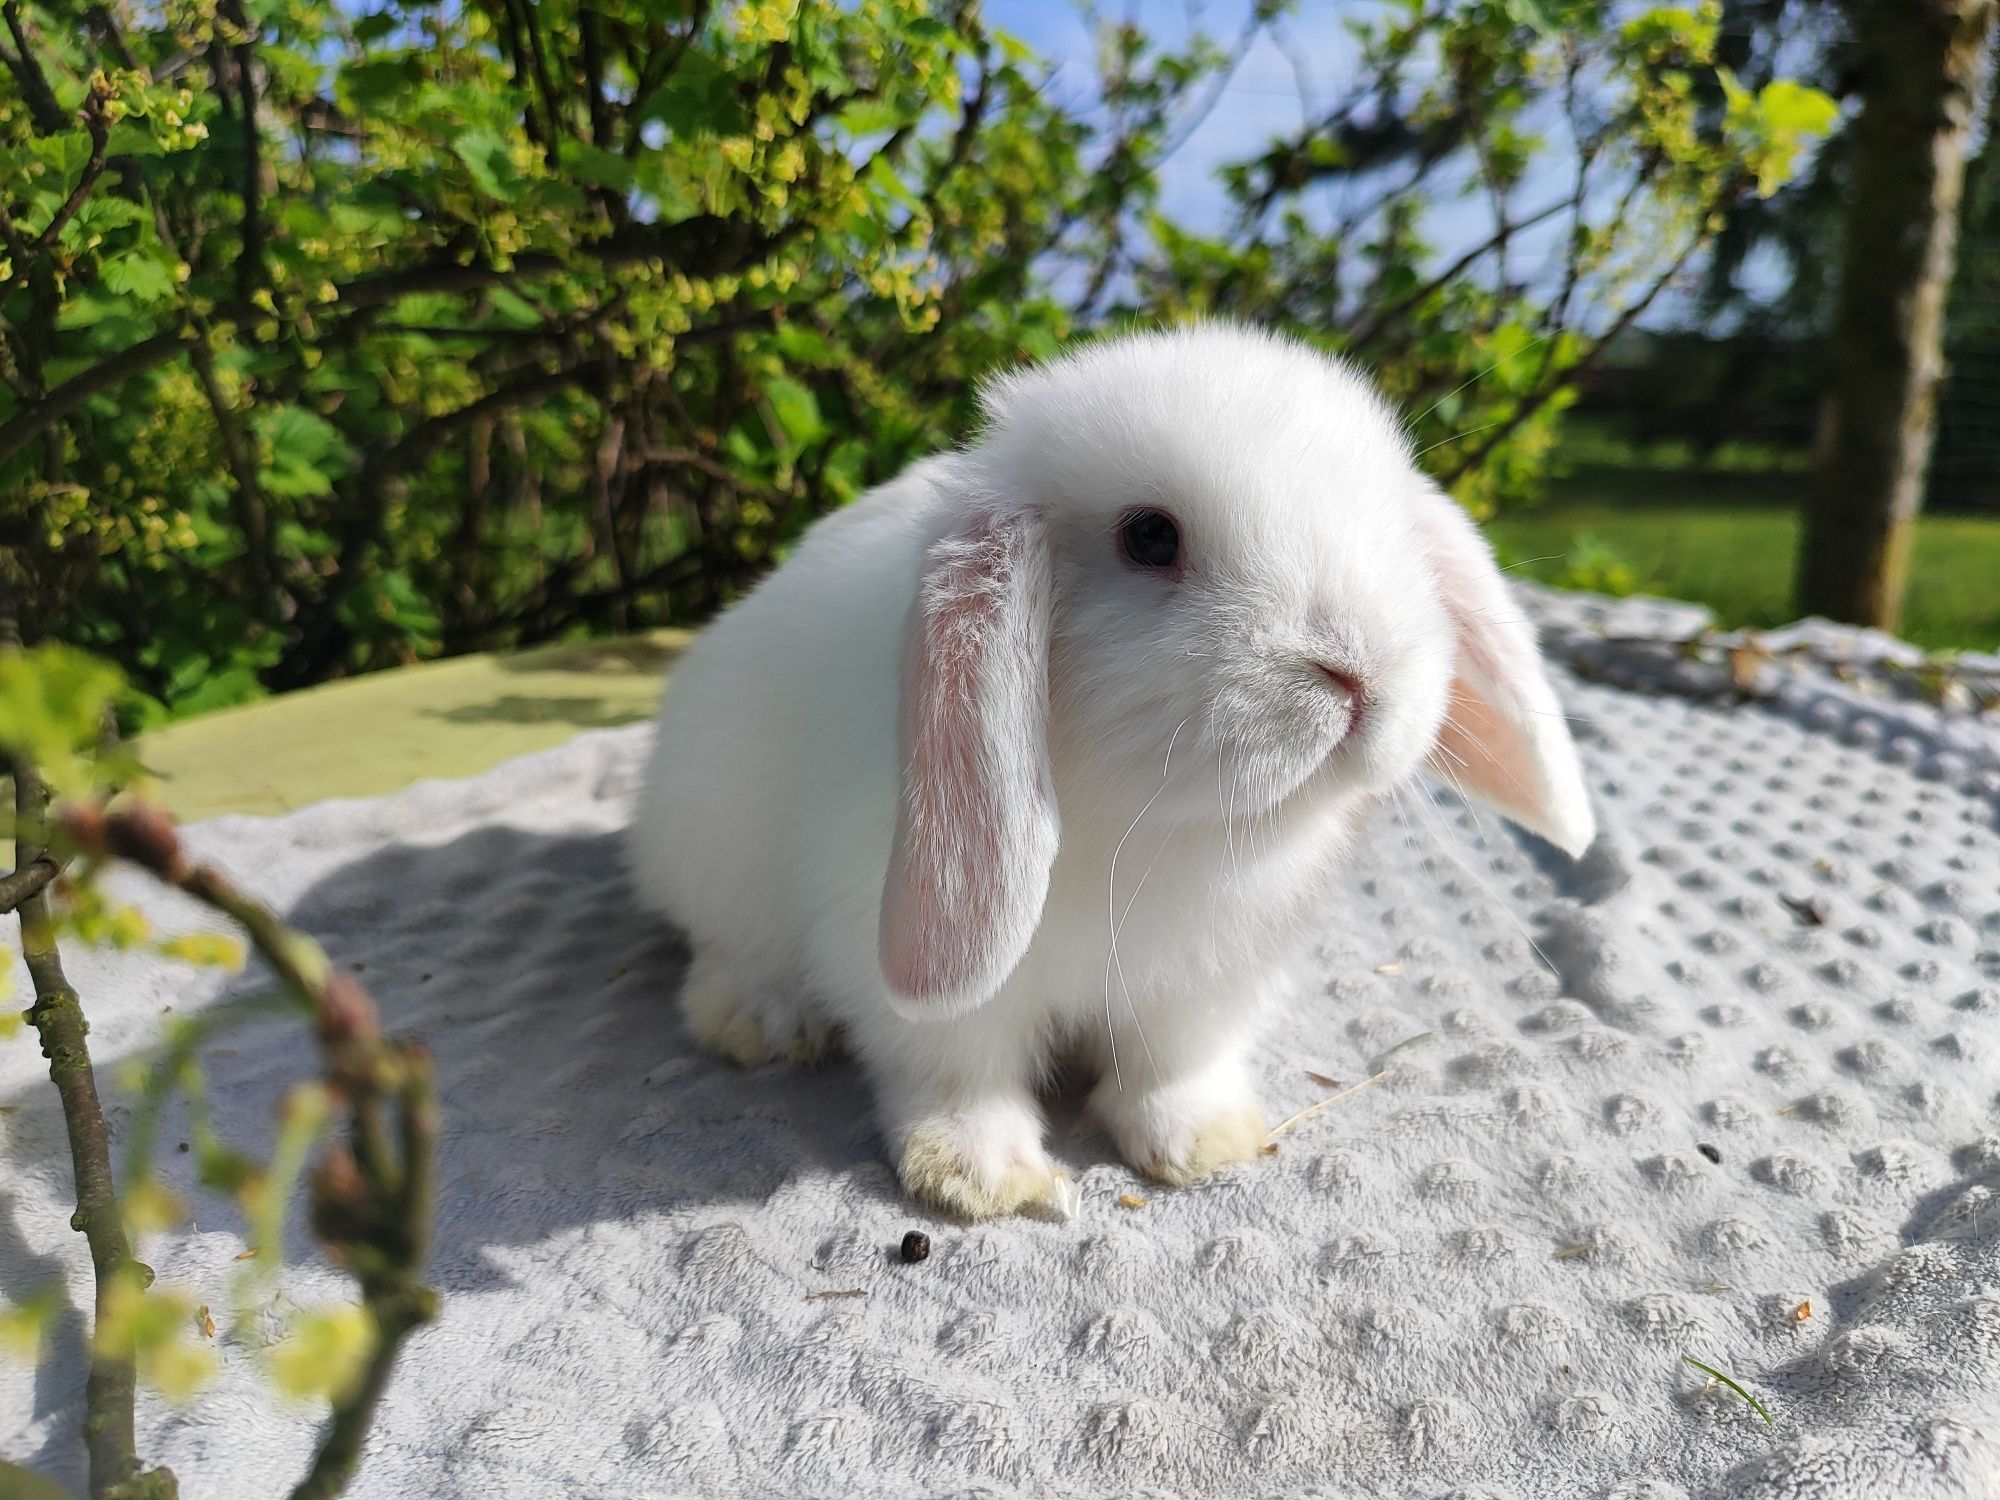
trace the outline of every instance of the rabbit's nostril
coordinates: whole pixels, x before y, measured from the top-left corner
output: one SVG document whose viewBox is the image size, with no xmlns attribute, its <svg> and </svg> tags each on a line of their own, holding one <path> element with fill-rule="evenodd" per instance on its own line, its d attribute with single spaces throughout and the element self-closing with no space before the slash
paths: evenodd
<svg viewBox="0 0 2000 1500">
<path fill-rule="evenodd" d="M 1365 700 L 1365 690 L 1359 679 L 1347 672 L 1324 663 L 1317 663 L 1319 670 L 1332 688 L 1346 697 L 1357 709 Z"/>
</svg>

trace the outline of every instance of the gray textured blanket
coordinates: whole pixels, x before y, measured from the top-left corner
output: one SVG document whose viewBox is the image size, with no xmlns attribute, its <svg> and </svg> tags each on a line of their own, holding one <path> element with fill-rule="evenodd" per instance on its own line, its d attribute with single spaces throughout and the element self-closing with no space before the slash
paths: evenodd
<svg viewBox="0 0 2000 1500">
<path fill-rule="evenodd" d="M 1411 827 L 1384 816 L 1324 907 L 1321 978 L 1259 1055 L 1273 1117 L 1383 1072 L 1381 1082 L 1294 1126 L 1266 1162 L 1183 1193 L 1142 1185 L 1061 1099 L 1052 1143 L 1082 1188 L 1077 1217 L 960 1228 L 927 1221 L 895 1188 L 853 1070 L 737 1072 L 690 1052 L 670 1005 L 682 954 L 623 894 L 613 842 L 647 731 L 603 731 L 471 781 L 194 829 L 193 843 L 276 898 L 369 982 L 396 1030 L 426 1037 L 439 1057 L 447 1123 L 437 1257 L 444 1316 L 411 1344 L 355 1493 L 370 1497 L 1098 1495 L 1417 1497 L 1992 1497 L 2000 1488 L 2000 733 L 1978 686 L 1955 692 L 1879 638 L 1814 629 L 1755 644 L 1676 645 L 1700 623 L 1670 607 L 1538 595 L 1606 833 L 1578 867 L 1439 793 Z M 188 1497 L 278 1495 L 303 1468 L 317 1413 L 283 1407 L 225 1327 L 218 1383 L 185 1407 L 142 1399 L 141 1449 L 177 1469 Z M 0 1046 L 0 1287 L 16 1295 L 56 1277 L 87 1307 L 87 1259 L 70 1229 L 60 1122 L 30 1040 Z M 81 1315 L 69 1313 L 40 1369 L 0 1364 L 0 1452 L 80 1486 Z M 140 1054 L 168 1004 L 184 1014 L 221 990 L 156 962 L 80 953 L 73 965 L 104 1060 Z M 265 1141 L 278 1094 L 312 1065 L 292 1031 L 257 1026 L 221 1038 L 207 1063 L 221 1129 Z M 223 1310 L 244 1228 L 215 1204 L 141 1247 L 164 1283 Z M 345 1292 L 299 1232 L 280 1297 L 311 1306 Z M 131 885 L 162 927 L 193 924 L 188 908 Z M 929 1261 L 904 1266 L 894 1247 L 915 1226 L 933 1236 Z M 1690 1366 L 1686 1355 L 1731 1375 L 1771 1414 Z"/>
</svg>

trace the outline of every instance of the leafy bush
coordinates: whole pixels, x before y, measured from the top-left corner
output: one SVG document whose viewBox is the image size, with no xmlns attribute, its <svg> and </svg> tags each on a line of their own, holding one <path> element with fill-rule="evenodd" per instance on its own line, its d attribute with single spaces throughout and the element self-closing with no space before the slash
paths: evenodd
<svg viewBox="0 0 2000 1500">
<path fill-rule="evenodd" d="M 1555 580 L 1557 586 L 1623 597 L 1642 591 L 1642 580 L 1629 561 L 1612 545 L 1596 534 L 1585 532 L 1574 536 L 1563 565 Z"/>
<path fill-rule="evenodd" d="M 1251 40 L 1289 25 L 1286 4 L 1261 0 L 1231 46 L 1201 35 L 1164 50 L 1133 25 L 1101 23 L 1097 100 L 1065 106 L 1030 52 L 963 3 L 809 0 L 564 0 L 330 7 L 278 0 L 135 8 L 25 0 L 4 63 L 16 88 L 1 98 L 0 585 L 23 599 L 23 629 L 116 658 L 158 712 L 187 711 L 418 657 L 706 616 L 770 564 L 810 520 L 965 429 L 979 375 L 1121 322 L 1221 314 L 1285 327 L 1378 369 L 1434 473 L 1480 512 L 1533 492 L 1578 371 L 1687 267 L 1727 203 L 1774 188 L 1827 117 L 1824 97 L 1777 79 L 1752 94 L 1715 69 L 1716 10 L 1587 0 L 1394 0 L 1352 25 L 1363 55 L 1354 82 L 1311 123 L 1223 173 L 1228 223 L 1201 234 L 1162 211 L 1159 174 Z M 1440 265 L 1427 206 L 1449 201 L 1488 221 L 1467 252 Z M 1555 163 L 1566 187 L 1531 202 Z"/>
</svg>

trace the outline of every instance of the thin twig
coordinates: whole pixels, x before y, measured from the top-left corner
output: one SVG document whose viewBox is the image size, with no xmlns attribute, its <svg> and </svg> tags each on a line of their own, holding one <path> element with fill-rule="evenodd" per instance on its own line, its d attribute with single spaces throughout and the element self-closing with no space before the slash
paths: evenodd
<svg viewBox="0 0 2000 1500">
<path fill-rule="evenodd" d="M 0 50 L 0 58 L 15 75 L 39 134 L 52 136 L 67 128 L 68 120 L 47 79 L 26 30 L 17 0 L 6 0 L 0 7 L 0 12 L 18 51 L 10 56 Z"/>
<path fill-rule="evenodd" d="M 1392 1070 L 1385 1068 L 1359 1083 L 1296 1112 L 1268 1132 L 1268 1138 L 1274 1140 L 1300 1123 L 1384 1082 L 1390 1075 Z"/>
<path fill-rule="evenodd" d="M 435 1200 L 435 1154 L 439 1120 L 432 1064 L 425 1049 L 384 1038 L 373 1002 L 356 978 L 333 968 L 317 944 L 286 926 L 270 908 L 238 889 L 218 867 L 190 861 L 170 820 L 156 809 L 143 806 L 107 814 L 101 807 L 72 807 L 65 812 L 63 830 L 81 851 L 98 858 L 114 856 L 141 865 L 158 879 L 237 922 L 289 992 L 313 1017 L 326 1065 L 328 1086 L 348 1106 L 349 1140 L 329 1147 L 313 1179 L 312 1222 L 331 1259 L 352 1269 L 375 1332 L 369 1360 L 356 1387 L 338 1401 L 310 1469 L 293 1493 L 294 1500 L 325 1500 L 340 1493 L 356 1469 L 367 1432 L 405 1338 L 436 1315 L 437 1295 L 423 1280 Z M 397 1138 L 392 1142 L 383 1105 L 397 1112 Z"/>
<path fill-rule="evenodd" d="M 437 1293 L 419 1279 L 429 1251 L 429 1230 L 435 1206 L 435 1149 L 438 1132 L 438 1110 L 429 1058 L 419 1047 L 401 1049 L 410 1073 L 402 1093 L 402 1181 L 388 1206 L 398 1219 L 387 1256 L 356 1257 L 363 1299 L 375 1325 L 375 1341 L 367 1367 L 353 1391 L 335 1405 L 331 1421 L 305 1478 L 293 1491 L 291 1500 L 329 1500 L 344 1491 L 359 1463 L 363 1446 L 405 1338 L 437 1316 Z M 316 1179 L 316 1221 L 324 1230 L 348 1208 L 336 1198 L 342 1188 L 339 1158 L 332 1153 Z M 336 1235 L 328 1235 L 331 1250 L 338 1246 Z"/>
<path fill-rule="evenodd" d="M 255 73 L 255 46 L 259 30 L 251 22 L 240 0 L 222 0 L 217 14 L 236 34 L 227 48 L 235 74 L 241 114 L 242 155 L 239 177 L 241 204 L 239 252 L 235 268 L 237 297 L 247 302 L 264 281 L 264 236 L 262 201 L 263 170 L 257 109 L 258 101 Z"/>
<path fill-rule="evenodd" d="M 707 23 L 713 0 L 694 0 L 685 26 L 669 45 L 652 47 L 642 59 L 636 55 L 628 57 L 628 63 L 638 80 L 624 111 L 627 134 L 622 150 L 627 157 L 635 156 L 643 145 L 643 112 L 659 89 L 678 67 Z"/>
<path fill-rule="evenodd" d="M 99 1097 L 86 1039 L 88 1029 L 79 998 L 62 968 L 45 881 L 18 903 L 22 951 L 36 997 L 27 1017 L 36 1031 L 63 1109 L 78 1207 L 71 1224 L 85 1235 L 93 1266 L 95 1327 L 102 1327 L 115 1283 L 135 1272 L 148 1282 L 152 1275 L 134 1259 L 117 1199 L 110 1157 L 110 1134 Z M 94 1338 L 86 1377 L 84 1431 L 93 1500 L 171 1500 L 178 1491 L 170 1471 L 143 1471 L 136 1455 L 134 1428 L 135 1367 L 130 1353 L 115 1354 Z M 20 875 L 52 864 L 47 855 L 48 790 L 37 769 L 23 758 L 10 761 L 16 800 L 16 859 Z M 0 618 L 0 654 L 19 651 L 18 629 L 12 617 Z"/>
<path fill-rule="evenodd" d="M 1570 200 L 1562 199 L 1551 203 L 1525 218 L 1517 221 L 1503 221 L 1500 229 L 1487 239 L 1466 252 L 1450 265 L 1408 293 L 1379 308 L 1350 335 L 1347 347 L 1354 352 L 1365 349 L 1393 322 L 1443 288 L 1456 282 L 1477 260 L 1501 247 L 1510 235 L 1536 226 L 1572 206 Z"/>
</svg>

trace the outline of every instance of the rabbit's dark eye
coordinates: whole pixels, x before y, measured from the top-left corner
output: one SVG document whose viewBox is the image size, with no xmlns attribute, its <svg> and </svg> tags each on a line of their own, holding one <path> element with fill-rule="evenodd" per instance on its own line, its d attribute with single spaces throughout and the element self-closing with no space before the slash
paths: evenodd
<svg viewBox="0 0 2000 1500">
<path fill-rule="evenodd" d="M 1155 510 L 1138 510 L 1126 517 L 1121 524 L 1119 533 L 1121 549 L 1133 563 L 1146 568 L 1169 568 L 1178 561 L 1180 553 L 1180 536 L 1177 526 L 1169 516 Z"/>
</svg>

